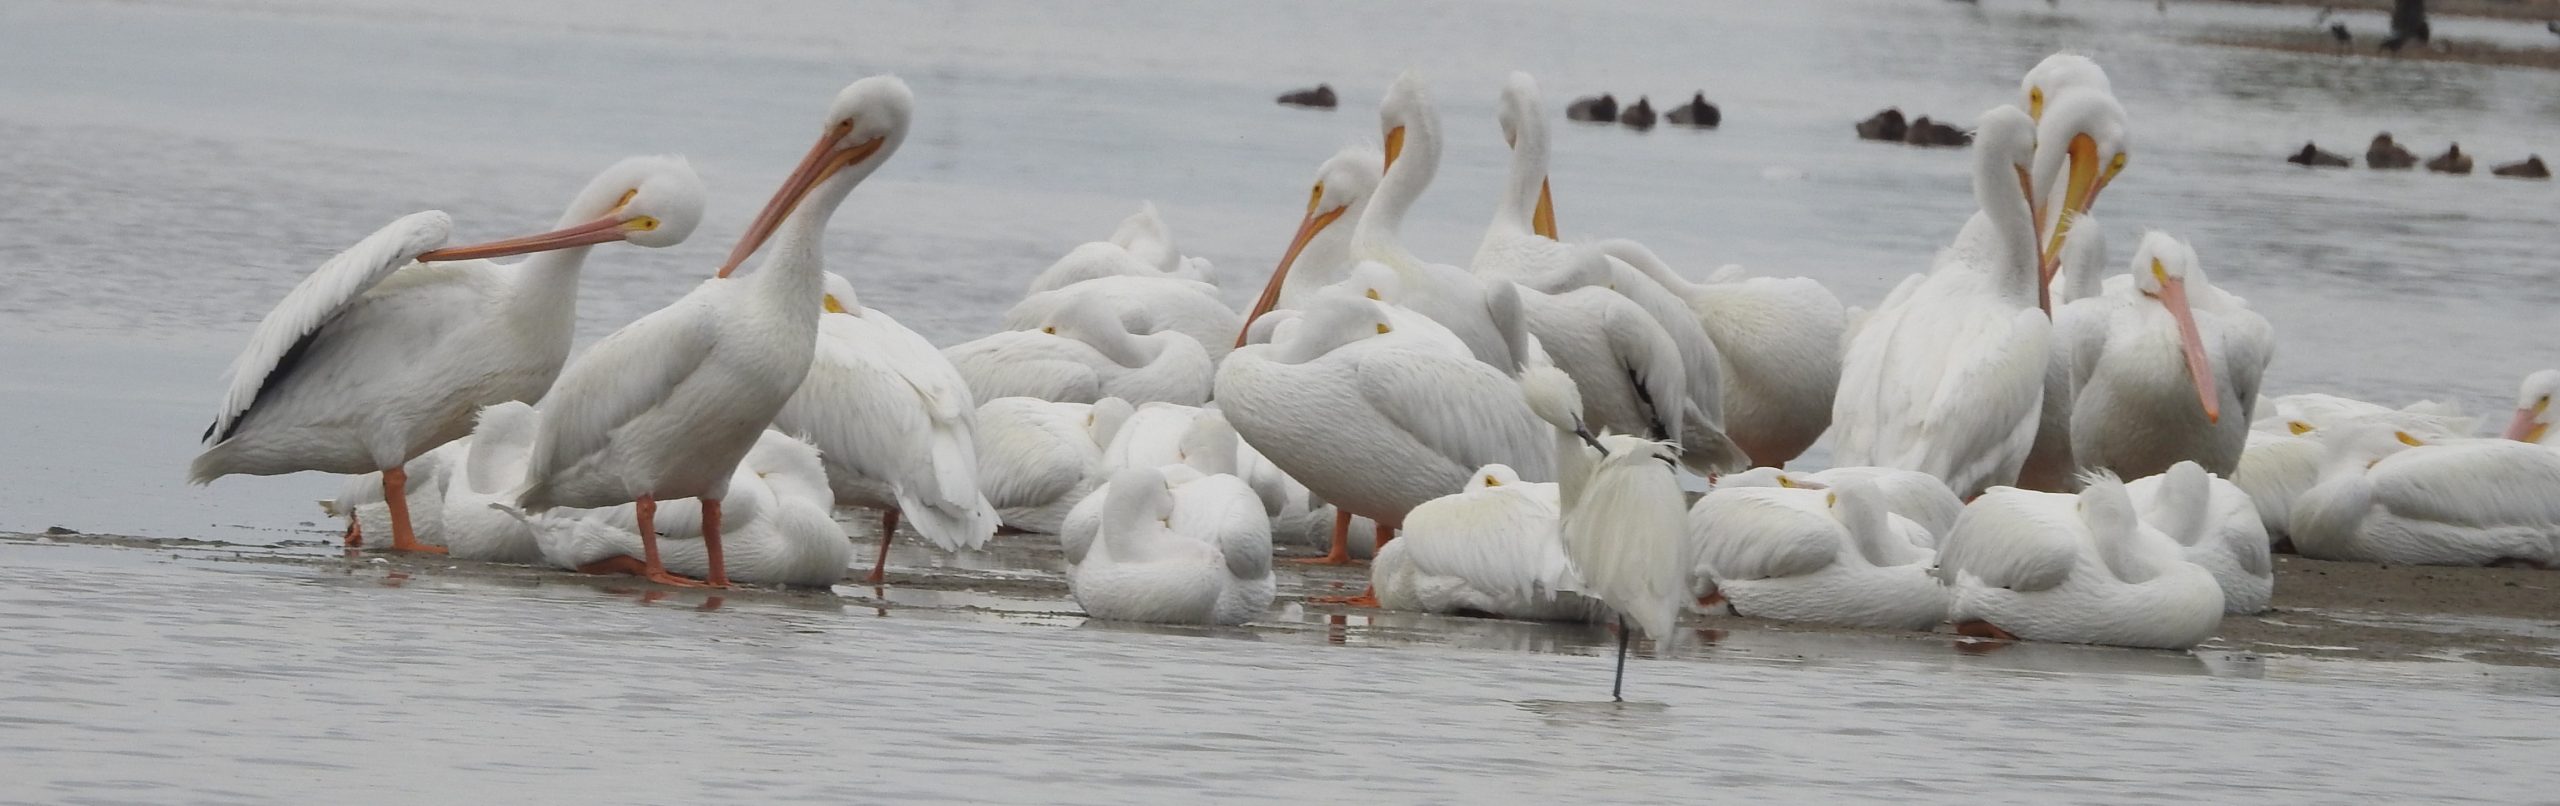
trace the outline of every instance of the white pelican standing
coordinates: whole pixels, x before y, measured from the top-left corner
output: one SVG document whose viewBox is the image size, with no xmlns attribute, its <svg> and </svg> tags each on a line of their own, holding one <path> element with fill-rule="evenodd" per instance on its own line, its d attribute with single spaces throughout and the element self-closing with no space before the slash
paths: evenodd
<svg viewBox="0 0 2560 806">
<path fill-rule="evenodd" d="M 531 564 L 542 559 L 535 535 L 528 521 L 503 509 L 511 492 L 521 485 L 538 425 L 538 414 L 531 405 L 516 400 L 482 408 L 462 459 L 453 467 L 445 490 L 443 522 L 446 544 L 453 558 Z"/>
<path fill-rule="evenodd" d="M 1558 484 L 1526 482 L 1510 467 L 1497 464 L 1481 468 L 1460 491 L 1418 505 L 1408 514 L 1402 536 L 1379 551 L 1371 567 L 1372 586 L 1382 607 L 1396 610 L 1554 621 L 1590 621 L 1599 613 L 1599 603 L 1576 592 L 1582 586 L 1563 548 Z"/>
<path fill-rule="evenodd" d="M 1050 402 L 1021 396 L 988 400 L 977 412 L 978 487 L 998 512 L 1003 526 L 1020 532 L 1057 533 L 1068 514 L 1102 478 L 1101 449 L 1131 412 L 1128 402 L 1108 397 L 1094 404 Z"/>
<path fill-rule="evenodd" d="M 1618 615 L 1619 651 L 1611 697 L 1621 702 L 1625 656 L 1631 639 L 1629 620 L 1655 642 L 1657 655 L 1675 646 L 1677 618 L 1688 601 L 1684 499 L 1676 478 L 1677 453 L 1668 445 L 1625 435 L 1592 436 L 1580 417 L 1578 395 L 1569 376 L 1551 367 L 1532 367 L 1523 371 L 1519 384 L 1536 415 L 1554 429 L 1561 521 L 1561 538 L 1586 595 L 1599 600 Z"/>
<path fill-rule="evenodd" d="M 2106 294 L 2069 303 L 2056 316 L 2056 349 L 2070 355 L 2072 380 L 2071 457 L 2082 467 L 2108 470 L 2124 478 L 2158 475 L 2180 461 L 2194 460 L 2214 475 L 2227 476 L 2236 470 L 2245 444 L 2261 378 L 2274 349 L 2273 329 L 2242 300 L 2212 285 L 2191 246 L 2156 230 L 2145 235 L 2135 253 L 2130 277 L 2110 284 Z"/>
<path fill-rule="evenodd" d="M 2253 614 L 2265 611 L 2270 605 L 2274 584 L 2269 538 L 2251 498 L 2236 485 L 2210 473 L 2194 461 L 2181 461 L 2162 474 L 2126 482 L 2127 491 L 2141 520 L 2179 543 L 2187 560 L 2210 571 L 2223 591 L 2226 614 Z"/>
<path fill-rule="evenodd" d="M 1275 591 L 1269 525 L 1251 491 L 1233 476 L 1206 476 L 1177 468 L 1186 481 L 1176 488 L 1165 470 L 1131 467 L 1112 475 L 1102 507 L 1097 535 L 1069 576 L 1071 594 L 1089 616 L 1101 620 L 1236 626 L 1258 618 L 1273 600 Z M 1182 495 L 1195 487 L 1218 491 L 1217 495 Z"/>
<path fill-rule="evenodd" d="M 1703 282 L 1688 282 L 1651 253 L 1626 242 L 1610 241 L 1610 254 L 1683 301 L 1713 345 L 1722 405 L 1723 430 L 1755 466 L 1780 466 L 1802 454 L 1829 428 L 1840 376 L 1847 313 L 1841 301 L 1818 281 L 1803 277 L 1753 277 L 1736 265 L 1720 269 Z"/>
<path fill-rule="evenodd" d="M 1281 260 L 1251 310 L 1295 309 L 1311 303 L 1316 290 L 1343 280 L 1352 269 L 1351 238 L 1385 169 L 1380 151 L 1360 145 L 1343 148 L 1319 166 L 1304 216 Z"/>
<path fill-rule="evenodd" d="M 699 221 L 705 194 L 690 166 L 678 158 L 625 159 L 599 175 L 577 194 L 553 232 L 469 246 L 441 248 L 452 225 L 445 212 L 429 211 L 402 217 L 333 257 L 295 287 L 259 324 L 228 371 L 231 386 L 204 439 L 214 444 L 192 462 L 189 481 L 200 485 L 229 474 L 270 475 L 311 470 L 349 474 L 379 473 L 396 551 L 438 551 L 413 534 L 405 463 L 467 433 L 483 405 L 541 397 L 559 374 L 570 349 L 579 271 L 591 245 L 619 241 L 656 248 L 681 243 Z M 532 257 L 508 266 L 486 258 L 532 253 Z"/>
<path fill-rule="evenodd" d="M 1699 499 L 1688 512 L 1688 541 L 1694 554 L 1693 573 L 1713 580 L 1714 590 L 1737 614 L 1762 618 L 1878 628 L 1926 630 L 1945 620 L 1949 595 L 1930 572 L 1936 554 L 1926 547 L 1936 541 L 1921 524 L 1891 513 L 1884 494 L 1872 481 L 1858 479 L 1825 489 L 1722 486 Z"/>
<path fill-rule="evenodd" d="M 982 399 L 1022 396 L 1065 402 L 1090 402 L 1103 397 L 1118 397 L 1134 402 L 1165 401 L 1197 406 L 1210 398 L 1213 363 L 1202 344 L 1179 332 L 1133 333 L 1123 319 L 1097 306 L 1071 305 L 1055 308 L 1038 330 L 1003 331 L 944 349 L 942 354 L 966 381 L 973 394 Z"/>
<path fill-rule="evenodd" d="M 2560 370 L 2545 369 L 2532 373 L 2525 378 L 2520 387 L 2516 411 L 2512 421 L 2503 434 L 2506 439 L 2560 448 L 2560 433 L 2555 433 L 2551 427 L 2555 415 L 2552 409 L 2553 398 L 2560 393 Z"/>
<path fill-rule="evenodd" d="M 960 374 L 930 343 L 883 312 L 861 305 L 848 279 L 829 271 L 825 278 L 817 346 L 808 376 L 774 419 L 774 428 L 810 441 L 819 449 L 837 505 L 882 510 L 880 547 L 867 582 L 880 583 L 898 520 L 903 517 L 918 533 L 944 551 L 980 548 L 999 526 L 997 512 L 979 491 L 975 432 L 976 404 Z"/>
<path fill-rule="evenodd" d="M 2317 484 L 2297 497 L 2289 516 L 2293 546 L 2305 557 L 2400 564 L 2466 566 L 2517 564 L 2560 569 L 2560 495 L 2560 451 L 2510 440 L 2466 438 L 2433 443 L 2385 424 L 2370 424 L 2321 432 L 2328 451 Z"/>
<path fill-rule="evenodd" d="M 662 583 L 695 584 L 667 572 L 657 550 L 654 516 L 658 500 L 700 497 L 709 587 L 726 586 L 719 509 L 733 471 L 808 374 L 814 354 L 824 291 L 821 256 L 824 226 L 849 192 L 897 150 L 908 129 L 914 96 L 901 80 L 881 75 L 856 81 L 840 92 L 829 110 L 824 133 L 753 222 L 718 272 L 683 298 L 606 336 L 578 358 L 543 401 L 540 430 L 518 506 L 535 515 L 554 507 L 596 508 L 634 502 L 644 557 L 640 575 Z M 776 243 L 756 272 L 740 279 L 728 276 L 770 238 Z"/>
<path fill-rule="evenodd" d="M 2215 635 L 2225 610 L 2222 592 L 2212 572 L 2185 560 L 2178 543 L 2141 520 L 2122 482 L 2098 473 L 2075 495 L 1995 487 L 1970 504 L 1939 548 L 1939 577 L 1954 590 L 1948 618 L 1965 635 L 2184 650 Z"/>
<path fill-rule="evenodd" d="M 1226 418 L 1253 448 L 1340 512 L 1326 563 L 1348 563 L 1347 514 L 1374 518 L 1382 546 L 1412 508 L 1457 488 L 1480 466 L 1508 463 L 1532 481 L 1549 477 L 1553 455 L 1512 378 L 1484 363 L 1396 333 L 1382 304 L 1338 289 L 1320 297 L 1278 342 L 1239 347 L 1218 370 L 1216 398 Z"/>
<path fill-rule="evenodd" d="M 611 568 L 637 574 L 653 544 L 664 542 L 662 561 L 671 572 L 707 578 L 726 576 L 747 584 L 826 588 L 843 579 L 853 556 L 853 547 L 831 515 L 833 495 L 815 447 L 787 434 L 767 429 L 737 464 L 723 499 L 675 500 L 658 509 L 648 527 L 659 534 L 656 540 L 643 541 L 637 503 L 584 511 L 555 509 L 533 520 L 543 558 L 560 567 L 581 570 Z M 705 523 L 705 505 L 720 500 L 715 523 Z"/>
<path fill-rule="evenodd" d="M 1976 130 L 1973 189 L 1995 237 L 1969 248 L 1962 242 L 1940 254 L 1926 278 L 1909 286 L 1907 298 L 1872 313 L 1849 345 L 1833 417 L 1835 432 L 1834 462 L 1845 465 L 1872 465 L 1917 470 L 1941 477 L 1962 498 L 2014 481 L 2035 433 L 2050 337 L 2050 321 L 2036 306 L 2039 247 L 2032 218 L 2029 164 L 2034 155 L 2033 128 L 2025 114 L 2005 105 L 1984 113 Z"/>
</svg>

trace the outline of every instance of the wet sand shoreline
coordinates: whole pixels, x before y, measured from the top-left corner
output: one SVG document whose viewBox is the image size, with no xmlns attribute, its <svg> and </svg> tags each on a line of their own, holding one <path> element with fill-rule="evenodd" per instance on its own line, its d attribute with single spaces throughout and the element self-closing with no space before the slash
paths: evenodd
<svg viewBox="0 0 2560 806">
<path fill-rule="evenodd" d="M 2465 663 L 2560 669 L 2560 572 L 2527 569 L 2394 566 L 2323 561 L 2278 555 L 2275 609 L 2260 615 L 2226 617 L 2220 634 L 2197 651 L 2311 659 Z M 899 542 L 885 585 L 867 585 L 855 573 L 829 591 L 744 588 L 718 593 L 710 607 L 725 601 L 984 613 L 1031 619 L 1083 620 L 1067 593 L 1055 540 L 1042 535 L 1002 535 L 987 549 L 955 563 L 907 540 Z M 458 579 L 506 585 L 578 585 L 655 600 L 668 595 L 710 596 L 626 578 L 588 576 L 544 568 L 370 552 L 347 552 L 320 538 L 269 545 L 67 532 L 51 534 L 0 533 L 0 549 L 52 544 L 189 555 L 198 559 L 331 571 L 399 584 L 408 579 Z M 1367 567 L 1330 568 L 1283 563 L 1273 615 L 1244 629 L 1282 634 L 1342 626 L 1348 616 L 1416 615 L 1415 630 L 1475 621 L 1315 604 L 1309 598 L 1357 593 L 1366 581 Z M 1895 632 L 1774 622 L 1721 614 L 1693 615 L 1688 622 L 1711 642 L 1731 633 L 1795 634 L 1846 642 L 1972 645 L 1945 632 Z M 1997 649 L 1996 642 L 1981 642 L 1980 651 Z"/>
</svg>

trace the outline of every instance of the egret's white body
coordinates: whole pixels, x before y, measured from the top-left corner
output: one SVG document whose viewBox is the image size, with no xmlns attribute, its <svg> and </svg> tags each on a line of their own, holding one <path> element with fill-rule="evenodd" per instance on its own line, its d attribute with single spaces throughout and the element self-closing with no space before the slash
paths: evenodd
<svg viewBox="0 0 2560 806">
<path fill-rule="evenodd" d="M 1204 348 L 1213 362 L 1232 349 L 1235 335 L 1243 324 L 1243 317 L 1218 298 L 1216 288 L 1204 283 L 1163 277 L 1116 275 L 1086 280 L 1051 291 L 1028 296 L 1006 312 L 1003 327 L 1009 331 L 1038 330 L 1062 308 L 1073 306 L 1098 308 L 1121 322 L 1128 333 L 1143 334 L 1170 332 L 1191 337 Z"/>
<path fill-rule="evenodd" d="M 862 79 L 843 89 L 832 106 L 825 135 L 750 228 L 719 273 L 684 297 L 604 337 L 571 364 L 541 406 L 542 420 L 519 506 L 534 514 L 553 507 L 598 508 L 638 501 L 641 537 L 653 541 L 649 520 L 656 500 L 703 497 L 711 585 L 723 584 L 718 507 L 738 464 L 811 371 L 824 293 L 821 252 L 824 226 L 849 192 L 895 151 L 907 132 L 914 98 L 903 82 L 886 76 Z M 725 275 L 770 238 L 773 243 L 758 271 L 738 279 Z M 675 581 L 652 566 L 642 573 L 660 581 Z"/>
<path fill-rule="evenodd" d="M 2211 473 L 2227 476 L 2236 470 L 2246 440 L 2260 382 L 2274 348 L 2273 329 L 2240 298 L 2211 285 L 2191 247 L 2167 234 L 2150 232 L 2135 252 L 2132 276 L 2110 281 L 2105 294 L 2067 304 L 2057 315 L 2057 349 L 2070 355 L 2074 388 L 2071 423 L 2072 455 L 2079 465 L 2133 477 L 2158 475 L 2179 461 L 2196 461 Z"/>
<path fill-rule="evenodd" d="M 530 404 L 512 401 L 483 408 L 471 436 L 454 444 L 468 444 L 451 468 L 443 499 L 442 527 L 446 546 L 453 558 L 528 564 L 540 562 L 541 556 L 534 532 L 526 519 L 504 510 L 511 505 L 509 494 L 521 485 L 538 426 L 538 414 Z"/>
<path fill-rule="evenodd" d="M 1152 468 L 1130 468 L 1113 475 L 1103 504 L 1098 535 L 1069 575 L 1071 594 L 1090 617 L 1107 620 L 1192 624 L 1239 625 L 1260 617 L 1275 596 L 1269 528 L 1258 501 L 1241 480 L 1229 475 L 1194 476 L 1175 488 L 1166 472 Z"/>
<path fill-rule="evenodd" d="M 1524 371 L 1519 384 L 1536 415 L 1551 427 L 1556 451 L 1561 538 L 1586 596 L 1596 599 L 1666 650 L 1677 640 L 1673 628 L 1689 601 L 1685 502 L 1673 469 L 1678 458 L 1663 444 L 1623 435 L 1591 436 L 1579 413 L 1580 401 L 1569 377 L 1552 367 L 1532 367 Z"/>
<path fill-rule="evenodd" d="M 833 495 L 817 448 L 779 431 L 766 431 L 734 469 L 719 516 L 725 571 L 730 580 L 752 584 L 797 587 L 827 587 L 843 579 L 855 552 L 844 531 L 831 517 Z M 555 509 L 534 518 L 541 556 L 558 567 L 576 569 L 613 559 L 641 560 L 646 550 L 636 530 L 637 505 L 626 504 L 594 510 Z M 674 573 L 699 579 L 712 572 L 703 530 L 703 509 L 698 502 L 679 500 L 659 506 L 654 517 L 665 568 Z"/>
<path fill-rule="evenodd" d="M 2560 451 L 2510 440 L 2470 439 L 2431 443 L 2385 425 L 2368 425 L 2340 430 L 2323 430 L 2327 453 L 2318 482 L 2296 498 L 2289 516 L 2294 547 L 2306 557 L 2420 565 L 2485 565 L 2512 562 L 2548 568 L 2560 567 L 2560 495 Z"/>
<path fill-rule="evenodd" d="M 2165 473 L 2125 483 L 2140 519 L 2180 544 L 2186 560 L 2210 571 L 2223 591 L 2226 614 L 2256 614 L 2269 608 L 2274 586 L 2270 541 L 2256 508 L 2247 493 L 2233 483 L 2215 476 L 2193 461 L 2181 461 Z"/>
<path fill-rule="evenodd" d="M 815 353 L 806 379 L 775 417 L 774 427 L 812 442 L 819 450 L 837 505 L 885 510 L 881 557 L 900 517 L 941 551 L 980 548 L 1000 524 L 996 510 L 979 491 L 975 432 L 976 404 L 959 373 L 930 343 L 883 312 L 861 305 L 848 279 L 827 272 Z"/>
<path fill-rule="evenodd" d="M 1030 283 L 1025 296 L 1034 296 L 1100 278 L 1120 276 L 1170 279 L 1216 286 L 1214 269 L 1206 260 L 1184 257 L 1177 252 L 1168 226 L 1152 202 L 1144 202 L 1139 210 L 1123 221 L 1108 240 L 1083 244 L 1044 270 Z"/>
<path fill-rule="evenodd" d="M 2211 572 L 2185 560 L 2178 543 L 2142 521 L 2121 482 L 2103 476 L 2089 481 L 2077 495 L 1994 487 L 1970 504 L 1939 548 L 1939 577 L 1954 589 L 1948 620 L 1969 631 L 1979 622 L 2023 639 L 2184 650 L 2216 634 L 2225 608 L 2220 587 Z"/>
<path fill-rule="evenodd" d="M 204 439 L 212 445 L 191 463 L 189 481 L 200 485 L 229 474 L 268 475 L 313 470 L 351 474 L 382 472 L 385 483 L 406 490 L 404 462 L 470 432 L 475 414 L 487 404 L 539 399 L 559 375 L 570 348 L 579 272 L 590 245 L 618 240 L 655 248 L 681 242 L 698 222 L 705 193 L 689 165 L 676 158 L 633 158 L 614 165 L 581 189 L 552 233 L 442 250 L 452 222 L 436 210 L 402 217 L 335 256 L 303 280 L 261 321 L 229 370 L 229 390 Z M 472 257 L 528 253 L 537 253 L 518 264 L 500 264 Z M 406 513 L 405 495 L 396 490 L 390 502 Z"/>
<path fill-rule="evenodd" d="M 978 487 L 997 511 L 1004 527 L 1026 532 L 1057 533 L 1066 515 L 1102 478 L 1101 447 L 1131 410 L 1126 402 L 1110 397 L 1097 404 L 1060 403 L 1020 397 L 990 399 L 977 410 Z"/>
<path fill-rule="evenodd" d="M 1921 526 L 1926 538 L 1917 544 L 1930 549 L 1951 528 L 1964 505 L 1942 481 L 1926 473 L 1890 468 L 1857 466 L 1832 468 L 1810 473 L 1781 470 L 1763 466 L 1740 473 L 1722 476 L 1715 480 L 1714 489 L 1737 487 L 1785 487 L 1824 490 L 1861 482 L 1875 486 L 1887 512 Z"/>
<path fill-rule="evenodd" d="M 2029 203 L 2020 183 L 2033 152 L 2032 130 L 2024 113 L 2002 106 L 1984 115 L 1976 133 L 1975 195 L 1996 235 L 1976 251 L 1961 243 L 1941 253 L 1928 277 L 1908 289 L 1907 297 L 1877 310 L 1852 337 L 1833 414 L 1836 463 L 1916 469 L 1940 477 L 1961 497 L 2014 481 L 2034 438 L 2050 341 L 2050 321 L 2036 306 L 2037 254 Z"/>
<path fill-rule="evenodd" d="M 1371 567 L 1371 582 L 1382 608 L 1449 614 L 1474 614 L 1533 620 L 1589 621 L 1601 612 L 1599 603 L 1575 592 L 1582 587 L 1562 544 L 1558 484 L 1525 482 L 1508 466 L 1490 464 L 1474 475 L 1460 491 L 1418 505 L 1408 514 L 1402 535 L 1379 552 Z"/>
<path fill-rule="evenodd" d="M 1117 397 L 1133 402 L 1165 401 L 1197 406 L 1209 399 L 1213 364 L 1201 343 L 1179 332 L 1133 333 L 1123 319 L 1098 306 L 1070 305 L 1051 310 L 1048 320 L 1038 330 L 1002 331 L 942 351 L 979 399 L 1021 396 L 1064 402 L 1092 402 L 1103 397 Z"/>
<path fill-rule="evenodd" d="M 1740 616 L 1891 629 L 1929 629 L 1946 619 L 1948 592 L 1930 572 L 1936 554 L 1925 547 L 1935 541 L 1923 526 L 1888 511 L 1883 494 L 1872 482 L 1857 480 L 1826 489 L 1771 487 L 1719 487 L 1691 507 L 1687 518 L 1691 574 L 1712 581 L 1712 587 Z M 1693 583 L 1692 590 L 1705 590 L 1709 586 Z"/>
</svg>

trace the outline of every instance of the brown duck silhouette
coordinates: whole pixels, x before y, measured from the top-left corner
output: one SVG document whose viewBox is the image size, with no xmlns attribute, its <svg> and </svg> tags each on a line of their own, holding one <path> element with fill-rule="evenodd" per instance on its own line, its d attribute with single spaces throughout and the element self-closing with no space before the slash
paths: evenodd
<svg viewBox="0 0 2560 806">
<path fill-rule="evenodd" d="M 1648 130 L 1656 124 L 1657 114 L 1644 96 L 1640 96 L 1638 101 L 1620 112 L 1619 120 L 1621 124 L 1641 130 Z"/>
<path fill-rule="evenodd" d="M 2525 160 L 2495 167 L 2492 171 L 2493 175 L 2505 177 L 2537 179 L 2549 179 L 2551 173 L 2539 155 L 2531 155 Z"/>
<path fill-rule="evenodd" d="M 1282 94 L 1278 97 L 1277 102 L 1283 105 L 1330 109 L 1337 106 L 1338 98 L 1328 84 L 1319 84 L 1316 88 L 1298 90 Z"/>
<path fill-rule="evenodd" d="M 2347 157 L 2318 149 L 2315 143 L 2306 142 L 2301 151 L 2287 158 L 2287 162 L 2308 167 L 2348 167 L 2353 163 Z"/>
<path fill-rule="evenodd" d="M 1908 128 L 1907 122 L 1898 108 L 1888 108 L 1855 125 L 1856 134 L 1860 139 L 1899 142 L 1903 140 Z"/>
<path fill-rule="evenodd" d="M 1910 122 L 1904 138 L 1906 144 L 1927 147 L 1963 147 L 1970 143 L 1970 134 L 1958 128 L 1934 121 L 1924 115 Z"/>
<path fill-rule="evenodd" d="M 2417 158 L 2412 152 L 2396 143 L 2388 132 L 2377 134 L 2369 146 L 2366 156 L 2367 166 L 2374 169 L 2399 170 L 2411 168 L 2416 164 Z"/>
<path fill-rule="evenodd" d="M 1720 109 L 1703 98 L 1703 92 L 1697 92 L 1689 102 L 1670 111 L 1667 116 L 1668 123 L 1703 128 L 1714 128 L 1720 125 L 1721 119 Z"/>
<path fill-rule="evenodd" d="M 2429 160 L 2425 164 L 2427 169 L 2434 172 L 2453 174 L 2470 174 L 2473 169 L 2473 159 L 2468 155 L 2460 152 L 2458 143 L 2450 144 L 2447 152 Z"/>
<path fill-rule="evenodd" d="M 1616 121 L 1618 116 L 1618 104 L 1612 95 L 1605 93 L 1597 96 L 1588 96 L 1574 100 L 1567 108 L 1568 119 L 1579 121 L 1610 123 Z"/>
</svg>

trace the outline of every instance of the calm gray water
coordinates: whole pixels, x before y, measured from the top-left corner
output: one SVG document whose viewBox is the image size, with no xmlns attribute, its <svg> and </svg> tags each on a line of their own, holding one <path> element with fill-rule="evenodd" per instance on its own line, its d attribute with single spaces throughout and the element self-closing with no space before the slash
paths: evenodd
<svg viewBox="0 0 2560 806">
<path fill-rule="evenodd" d="M 1376 137 L 1372 104 L 1399 69 L 1431 79 L 1451 138 L 1440 181 L 1409 225 L 1418 252 L 1451 262 L 1472 251 L 1503 169 L 1492 99 L 1508 69 L 1536 73 L 1552 105 L 1599 89 L 1671 102 L 1703 88 L 1727 113 L 1715 133 L 1559 125 L 1554 188 L 1567 237 L 1636 236 L 1698 275 L 1723 262 L 1821 278 L 1851 304 L 1869 304 L 1946 240 L 1970 210 L 1966 155 L 1855 142 L 1849 124 L 1884 106 L 1961 119 L 2014 97 L 2017 75 L 2053 49 L 2082 49 L 2106 64 L 2137 128 L 2132 165 L 2100 205 L 2121 262 L 2144 227 L 2192 239 L 2216 282 L 2249 297 L 2280 333 L 2269 388 L 2505 408 L 2523 372 L 2560 363 L 2560 286 L 2549 282 L 2560 187 L 2488 178 L 2298 169 L 2279 160 L 2307 138 L 2347 152 L 2383 128 L 2426 151 L 2455 138 L 2486 163 L 2560 151 L 2560 73 L 2226 49 L 2195 39 L 2308 26 L 2310 10 L 2135 2 L 1623 2 L 1569 13 L 1543 3 L 765 2 L 410 0 L 77 3 L 28 0 L 0 5 L 0 419 L 0 531 L 46 527 L 270 543 L 305 531 L 336 480 L 311 476 L 180 484 L 226 363 L 250 325 L 317 261 L 396 215 L 433 206 L 453 211 L 466 239 L 544 225 L 590 173 L 629 153 L 685 153 L 713 186 L 712 216 L 688 245 L 601 253 L 587 272 L 580 333 L 588 339 L 680 295 L 706 273 L 808 139 L 833 90 L 860 74 L 898 72 L 920 95 L 906 149 L 837 215 L 828 258 L 876 305 L 944 344 L 988 331 L 1031 274 L 1152 198 L 1186 250 L 1219 263 L 1231 301 L 1245 301 L 1294 226 L 1315 164 L 1345 142 Z M 68 549 L 1 562 L 0 779 L 51 782 L 1 799 L 698 799 L 1145 801 L 1203 792 L 1235 798 L 1536 796 L 1644 800 L 1727 790 L 1764 797 L 2198 799 L 2248 796 L 2522 800 L 2555 748 L 2545 685 L 2494 689 L 2320 669 L 2276 681 L 2196 675 L 2196 658 L 2111 652 L 2051 674 L 1931 656 L 1819 664 L 1663 662 L 1643 690 L 1667 708 L 1626 712 L 1519 703 L 1590 698 L 1602 667 L 1542 634 L 1345 651 L 1010 621 L 869 619 L 857 613 L 639 607 L 578 589 L 400 588 Z M 1281 109 L 1271 95 L 1323 79 L 1344 95 L 1334 113 Z M 2445 19 L 2440 33 L 2538 44 L 2539 29 Z"/>
</svg>

